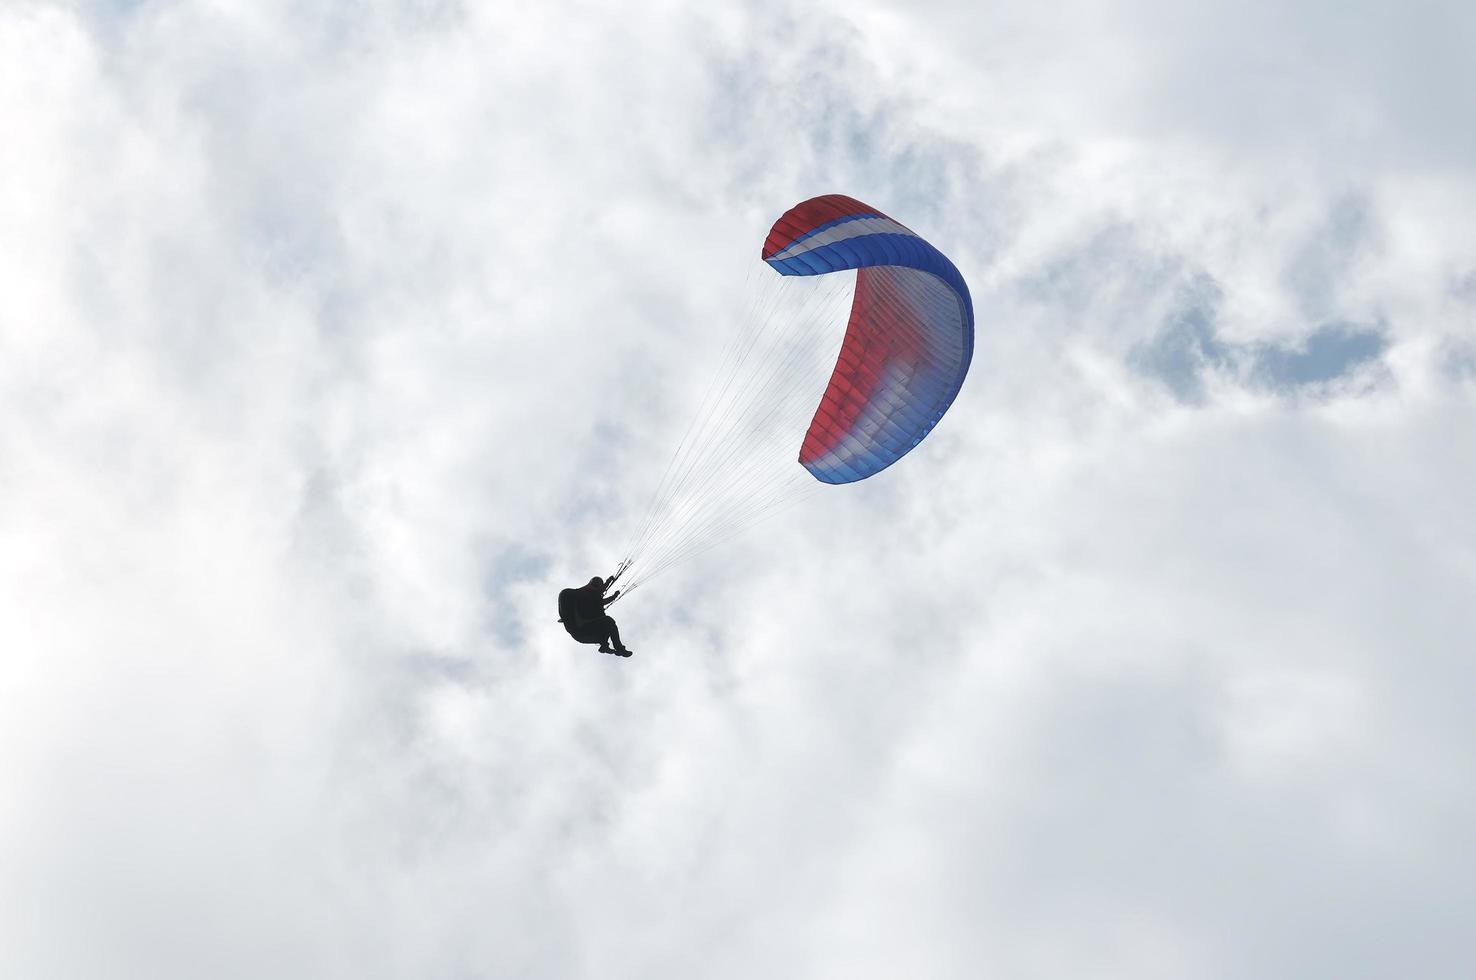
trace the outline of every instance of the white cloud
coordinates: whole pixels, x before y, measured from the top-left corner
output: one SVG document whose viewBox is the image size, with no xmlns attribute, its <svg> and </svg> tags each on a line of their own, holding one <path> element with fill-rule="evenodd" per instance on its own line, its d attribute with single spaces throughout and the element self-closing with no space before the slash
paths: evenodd
<svg viewBox="0 0 1476 980">
<path fill-rule="evenodd" d="M 1471 371 L 1472 179 L 1464 12 L 1457 8 L 1076 6 L 1050 19 L 1022 8 L 753 5 L 705 11 L 403 2 L 310 11 L 295 3 L 20 3 L 0 17 L 0 526 L 0 971 L 9 976 L 791 976 L 1456 977 L 1473 953 L 1459 913 L 1471 903 L 1472 681 L 1476 412 Z M 974 291 L 980 327 L 973 374 L 947 420 L 903 466 L 788 515 L 615 607 L 637 658 L 618 662 L 569 643 L 555 623 L 553 592 L 610 566 L 697 399 L 768 221 L 799 198 L 841 190 L 884 208 L 955 256 Z"/>
</svg>

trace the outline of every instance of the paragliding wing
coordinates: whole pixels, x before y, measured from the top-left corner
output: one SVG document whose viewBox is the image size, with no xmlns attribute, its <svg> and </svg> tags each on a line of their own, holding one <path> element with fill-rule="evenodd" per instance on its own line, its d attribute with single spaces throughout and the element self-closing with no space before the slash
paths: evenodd
<svg viewBox="0 0 1476 980">
<path fill-rule="evenodd" d="M 973 349 L 973 310 L 967 286 L 951 261 L 917 234 L 875 209 L 844 195 L 824 195 L 795 205 L 774 224 L 763 247 L 762 258 L 783 276 L 810 276 L 857 269 L 854 299 L 843 343 L 833 372 L 801 446 L 799 462 L 821 483 L 841 484 L 865 479 L 890 466 L 922 441 L 957 397 L 968 369 Z"/>
</svg>

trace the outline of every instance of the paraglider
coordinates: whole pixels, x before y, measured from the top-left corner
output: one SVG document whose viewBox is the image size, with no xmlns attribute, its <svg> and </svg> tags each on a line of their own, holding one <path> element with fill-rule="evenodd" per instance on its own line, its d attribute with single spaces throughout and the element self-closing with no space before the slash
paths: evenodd
<svg viewBox="0 0 1476 980">
<path fill-rule="evenodd" d="M 920 235 L 878 210 L 845 195 L 829 194 L 804 201 L 785 212 L 769 229 L 760 257 L 779 276 L 770 278 L 773 296 L 758 299 L 728 350 L 723 367 L 659 482 L 645 518 L 615 573 L 601 582 L 601 599 L 612 583 L 627 575 L 626 595 L 658 573 L 722 541 L 819 488 L 870 479 L 912 451 L 932 432 L 959 394 L 972 359 L 975 317 L 968 288 L 953 262 Z M 829 380 L 816 400 L 817 381 L 829 350 L 836 350 Z M 786 284 L 824 280 L 797 298 Z M 854 279 L 835 275 L 854 270 Z M 848 314 L 837 302 L 849 300 Z"/>
<path fill-rule="evenodd" d="M 970 364 L 973 345 L 973 311 L 968 289 L 953 263 L 920 236 L 875 209 L 843 195 L 826 195 L 803 202 L 784 214 L 772 228 L 761 252 L 765 262 L 784 276 L 813 276 L 856 269 L 854 298 L 846 333 L 832 376 L 802 442 L 798 460 L 818 481 L 835 485 L 870 478 L 919 445 L 955 400 Z"/>
<path fill-rule="evenodd" d="M 622 644 L 617 625 L 604 609 L 620 596 L 619 590 L 606 598 L 605 594 L 614 577 L 605 580 L 595 575 L 584 587 L 563 589 L 559 595 L 559 607 L 560 621 L 575 640 L 581 643 L 598 643 L 600 652 L 626 657 L 632 656 L 632 652 Z"/>
</svg>

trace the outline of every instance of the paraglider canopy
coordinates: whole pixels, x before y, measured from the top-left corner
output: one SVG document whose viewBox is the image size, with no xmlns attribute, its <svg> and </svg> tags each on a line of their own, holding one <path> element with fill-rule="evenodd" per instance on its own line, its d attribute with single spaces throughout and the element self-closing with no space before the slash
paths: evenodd
<svg viewBox="0 0 1476 980">
<path fill-rule="evenodd" d="M 922 441 L 956 398 L 968 369 L 973 349 L 973 311 L 968 290 L 956 268 L 943 254 L 911 230 L 875 209 L 844 195 L 824 195 L 798 204 L 775 222 L 763 247 L 763 259 L 782 275 L 811 277 L 856 268 L 855 292 L 845 337 L 832 376 L 801 445 L 798 461 L 819 481 L 836 484 L 864 479 L 891 465 Z"/>
<path fill-rule="evenodd" d="M 805 200 L 782 214 L 769 230 L 760 254 L 780 285 L 819 280 L 811 290 L 778 288 L 756 301 L 724 358 L 724 364 L 658 484 L 645 520 L 614 577 L 627 576 L 626 594 L 661 571 L 716 544 L 823 486 L 862 481 L 886 469 L 923 442 L 957 397 L 971 363 L 974 340 L 974 314 L 968 288 L 953 262 L 921 236 L 877 209 L 848 196 L 831 194 Z M 829 383 L 819 384 L 830 364 Z"/>
</svg>

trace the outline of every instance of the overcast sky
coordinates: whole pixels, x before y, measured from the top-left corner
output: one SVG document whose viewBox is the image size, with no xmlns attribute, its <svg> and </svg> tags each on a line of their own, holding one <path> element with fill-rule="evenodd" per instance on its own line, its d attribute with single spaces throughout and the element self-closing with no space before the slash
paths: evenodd
<svg viewBox="0 0 1476 980">
<path fill-rule="evenodd" d="M 422 0 L 9 0 L 0 7 L 0 976 L 19 978 L 1167 978 L 1466 978 L 1476 957 L 1476 165 L 1476 9 L 1465 3 L 910 2 L 627 3 Z M 829 492 L 655 582 L 616 607 L 632 660 L 573 644 L 556 623 L 555 592 L 612 569 L 714 366 L 770 222 L 799 199 L 836 191 L 872 203 L 951 255 L 973 290 L 978 332 L 972 370 L 955 406 L 919 450 L 869 483 Z"/>
</svg>

